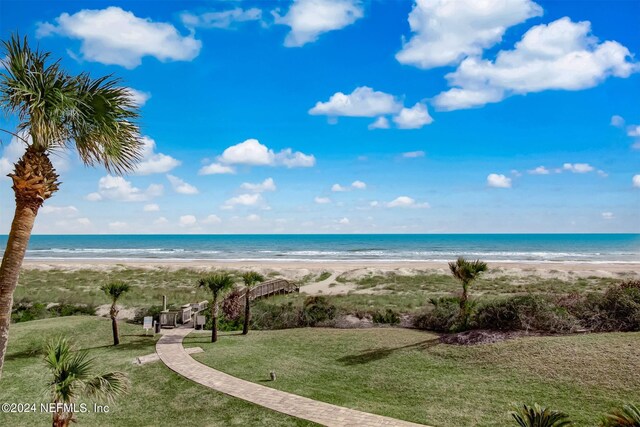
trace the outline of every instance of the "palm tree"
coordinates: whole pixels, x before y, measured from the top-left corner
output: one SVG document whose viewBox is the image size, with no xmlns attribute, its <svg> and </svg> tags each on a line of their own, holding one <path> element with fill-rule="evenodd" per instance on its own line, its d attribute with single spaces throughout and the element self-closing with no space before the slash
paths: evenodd
<svg viewBox="0 0 640 427">
<path fill-rule="evenodd" d="M 602 427 L 640 427 L 640 407 L 632 404 L 627 404 L 620 408 L 616 408 L 605 416 L 600 425 Z"/>
<path fill-rule="evenodd" d="M 218 305 L 219 298 L 225 293 L 233 288 L 234 284 L 234 280 L 232 276 L 227 273 L 221 273 L 219 274 L 215 274 L 199 279 L 198 283 L 198 287 L 207 288 L 212 292 L 213 298 L 211 306 L 212 324 L 212 329 L 211 342 L 217 342 L 217 322 L 219 306 Z"/>
<path fill-rule="evenodd" d="M 242 276 L 245 286 L 245 310 L 243 330 L 242 334 L 244 335 L 248 334 L 249 329 L 250 315 L 250 296 L 252 288 L 258 283 L 265 281 L 264 277 L 260 274 L 254 271 L 250 271 L 243 274 Z"/>
<path fill-rule="evenodd" d="M 0 268 L 0 375 L 2 370 L 8 339 L 11 309 L 21 267 L 38 210 L 59 188 L 59 177 L 50 160 L 50 155 L 56 151 L 69 149 L 74 146 L 82 162 L 89 166 L 101 164 L 110 172 L 118 174 L 133 170 L 141 156 L 143 147 L 138 127 L 133 121 L 139 116 L 130 90 L 120 86 L 120 80 L 107 76 L 93 80 L 86 72 L 73 76 L 62 69 L 59 61 L 51 62 L 50 53 L 30 48 L 27 40 L 14 35 L 10 40 L 1 42 L 7 55 L 0 54 L 0 65 L 3 70 L 0 74 L 0 106 L 7 113 L 16 116 L 19 122 L 16 133 L 3 130 L 13 135 L 25 144 L 26 150 L 9 176 L 12 180 L 16 203 L 15 212 L 7 244 Z"/>
<path fill-rule="evenodd" d="M 562 427 L 572 425 L 567 414 L 546 408 L 542 408 L 537 404 L 530 406 L 524 404 L 521 406 L 515 406 L 513 411 L 510 413 L 520 427 Z"/>
<path fill-rule="evenodd" d="M 456 262 L 450 262 L 449 267 L 452 275 L 462 283 L 463 291 L 460 300 L 460 307 L 462 322 L 462 326 L 466 328 L 468 324 L 469 316 L 468 289 L 470 285 L 480 274 L 488 269 L 487 264 L 479 260 L 471 261 L 466 261 L 463 257 L 459 257 Z"/>
<path fill-rule="evenodd" d="M 130 286 L 123 282 L 112 282 L 104 285 L 100 288 L 106 295 L 110 296 L 112 300 L 112 304 L 110 310 L 110 317 L 112 322 L 113 340 L 115 345 L 119 345 L 119 330 L 117 320 L 117 316 L 119 311 L 116 304 L 118 300 L 122 295 L 130 290 Z"/>
<path fill-rule="evenodd" d="M 51 396 L 54 407 L 52 427 L 66 427 L 75 421 L 73 409 L 73 404 L 78 398 L 85 397 L 100 401 L 111 402 L 117 397 L 127 392 L 129 388 L 129 382 L 126 374 L 119 372 L 112 372 L 94 376 L 92 372 L 96 361 L 89 357 L 86 351 L 73 352 L 69 342 L 65 337 L 58 340 L 50 342 L 45 351 L 45 363 L 53 375 L 53 379 L 49 384 L 51 391 Z"/>
</svg>

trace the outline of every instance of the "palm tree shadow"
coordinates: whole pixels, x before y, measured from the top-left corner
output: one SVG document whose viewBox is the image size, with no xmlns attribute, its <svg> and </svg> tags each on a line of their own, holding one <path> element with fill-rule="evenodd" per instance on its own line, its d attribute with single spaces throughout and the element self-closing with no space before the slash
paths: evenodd
<svg viewBox="0 0 640 427">
<path fill-rule="evenodd" d="M 83 350 L 92 350 L 106 348 L 112 348 L 115 350 L 123 351 L 128 350 L 140 350 L 149 348 L 154 351 L 155 341 L 152 336 L 148 336 L 149 339 L 142 339 L 134 340 L 127 342 L 121 342 L 119 345 L 115 346 L 112 344 L 106 344 L 101 346 L 89 347 L 83 348 Z"/>
<path fill-rule="evenodd" d="M 344 364 L 342 365 L 350 366 L 369 363 L 386 358 L 395 352 L 402 350 L 414 349 L 425 350 L 438 344 L 439 342 L 439 338 L 435 338 L 424 341 L 394 348 L 385 347 L 369 350 L 359 354 L 345 356 L 337 359 L 338 362 Z"/>
</svg>

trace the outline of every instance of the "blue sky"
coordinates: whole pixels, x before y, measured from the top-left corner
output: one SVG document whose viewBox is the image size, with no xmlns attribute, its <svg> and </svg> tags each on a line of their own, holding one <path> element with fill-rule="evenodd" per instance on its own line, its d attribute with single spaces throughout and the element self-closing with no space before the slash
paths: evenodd
<svg viewBox="0 0 640 427">
<path fill-rule="evenodd" d="M 142 106 L 141 130 L 148 150 L 139 170 L 125 177 L 108 176 L 104 170 L 85 168 L 73 155 L 53 154 L 63 180 L 62 190 L 46 203 L 37 220 L 36 233 L 279 233 L 640 232 L 640 72 L 637 27 L 640 5 L 637 1 L 426 0 L 389 2 L 348 0 L 151 2 L 147 1 L 6 1 L 0 2 L 0 28 L 3 40 L 16 30 L 52 53 L 72 72 L 89 71 L 95 76 L 113 73 L 134 91 Z M 0 179 L 0 233 L 8 231 L 14 207 L 9 179 Z M 0 169 L 4 176 L 20 153 L 20 144 L 4 135 Z M 15 129 L 15 118 L 0 118 L 1 127 Z"/>
</svg>

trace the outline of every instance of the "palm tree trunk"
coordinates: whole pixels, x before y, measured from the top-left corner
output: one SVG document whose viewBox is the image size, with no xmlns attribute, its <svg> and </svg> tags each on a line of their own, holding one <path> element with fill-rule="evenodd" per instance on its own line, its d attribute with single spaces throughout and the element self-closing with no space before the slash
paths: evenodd
<svg viewBox="0 0 640 427">
<path fill-rule="evenodd" d="M 117 318 L 114 316 L 111 317 L 112 323 L 112 327 L 114 346 L 120 345 L 119 344 L 119 332 Z"/>
<path fill-rule="evenodd" d="M 211 342 L 214 343 L 217 341 L 217 317 L 218 313 L 217 304 L 217 296 L 214 296 L 212 307 L 212 329 Z"/>
<path fill-rule="evenodd" d="M 13 294 L 18 282 L 21 267 L 29 241 L 39 206 L 34 207 L 27 203 L 22 203 L 18 201 L 7 244 L 0 268 L 0 377 L 1 375 L 8 342 L 9 330 L 13 300 Z"/>
<path fill-rule="evenodd" d="M 250 291 L 252 290 L 247 287 L 246 289 L 245 296 L 245 309 L 244 322 L 242 335 L 247 335 L 249 330 L 250 314 Z"/>
</svg>

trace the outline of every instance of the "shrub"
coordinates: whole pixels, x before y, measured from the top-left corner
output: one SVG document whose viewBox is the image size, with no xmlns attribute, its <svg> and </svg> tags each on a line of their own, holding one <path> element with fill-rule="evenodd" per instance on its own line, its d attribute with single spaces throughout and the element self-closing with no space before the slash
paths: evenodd
<svg viewBox="0 0 640 427">
<path fill-rule="evenodd" d="M 512 330 L 533 330 L 558 333 L 574 331 L 578 326 L 578 321 L 563 308 L 557 306 L 548 298 L 532 295 L 523 295 L 486 302 L 479 307 L 473 319 L 473 327 L 481 329 Z"/>
<path fill-rule="evenodd" d="M 541 407 L 537 404 L 530 406 L 526 404 L 515 406 L 511 414 L 519 427 L 557 427 L 570 426 L 571 424 L 568 415 L 562 412 Z"/>
<path fill-rule="evenodd" d="M 162 311 L 162 305 L 154 305 L 149 307 L 136 310 L 135 315 L 131 322 L 138 324 L 143 324 L 144 317 L 151 316 L 155 321 L 159 321 L 160 315 Z"/>
<path fill-rule="evenodd" d="M 636 281 L 625 282 L 610 287 L 602 294 L 591 294 L 586 297 L 583 303 L 569 309 L 579 318 L 584 326 L 594 331 L 640 331 L 640 282 Z"/>
<path fill-rule="evenodd" d="M 228 320 L 237 321 L 241 317 L 242 313 L 241 301 L 242 295 L 238 290 L 234 290 L 225 297 L 222 303 L 222 312 L 224 317 Z"/>
<path fill-rule="evenodd" d="M 11 319 L 14 323 L 43 319 L 53 317 L 59 317 L 77 315 L 95 315 L 95 309 L 94 307 L 81 304 L 62 304 L 54 305 L 48 308 L 44 303 L 33 303 L 25 301 L 15 304 L 12 310 Z"/>
<path fill-rule="evenodd" d="M 379 324 L 386 324 L 395 325 L 400 323 L 400 319 L 399 315 L 393 309 L 388 309 L 384 312 L 376 311 L 372 316 L 373 322 Z"/>
<path fill-rule="evenodd" d="M 277 329 L 295 328 L 302 326 L 300 309 L 293 305 L 293 301 L 286 304 L 271 304 L 264 300 L 258 300 L 252 308 L 252 315 L 251 317 L 252 329 L 266 330 Z"/>
<path fill-rule="evenodd" d="M 327 298 L 322 296 L 311 296 L 306 298 L 305 298 L 302 309 L 301 314 L 302 323 L 306 326 L 314 326 L 322 322 L 333 319 L 336 313 L 336 308 L 334 305 L 330 304 Z"/>
<path fill-rule="evenodd" d="M 419 329 L 423 329 L 441 332 L 448 332 L 458 329 L 460 322 L 460 301 L 458 297 L 442 297 L 429 299 L 433 309 L 417 316 L 414 321 L 414 326 Z"/>
</svg>

